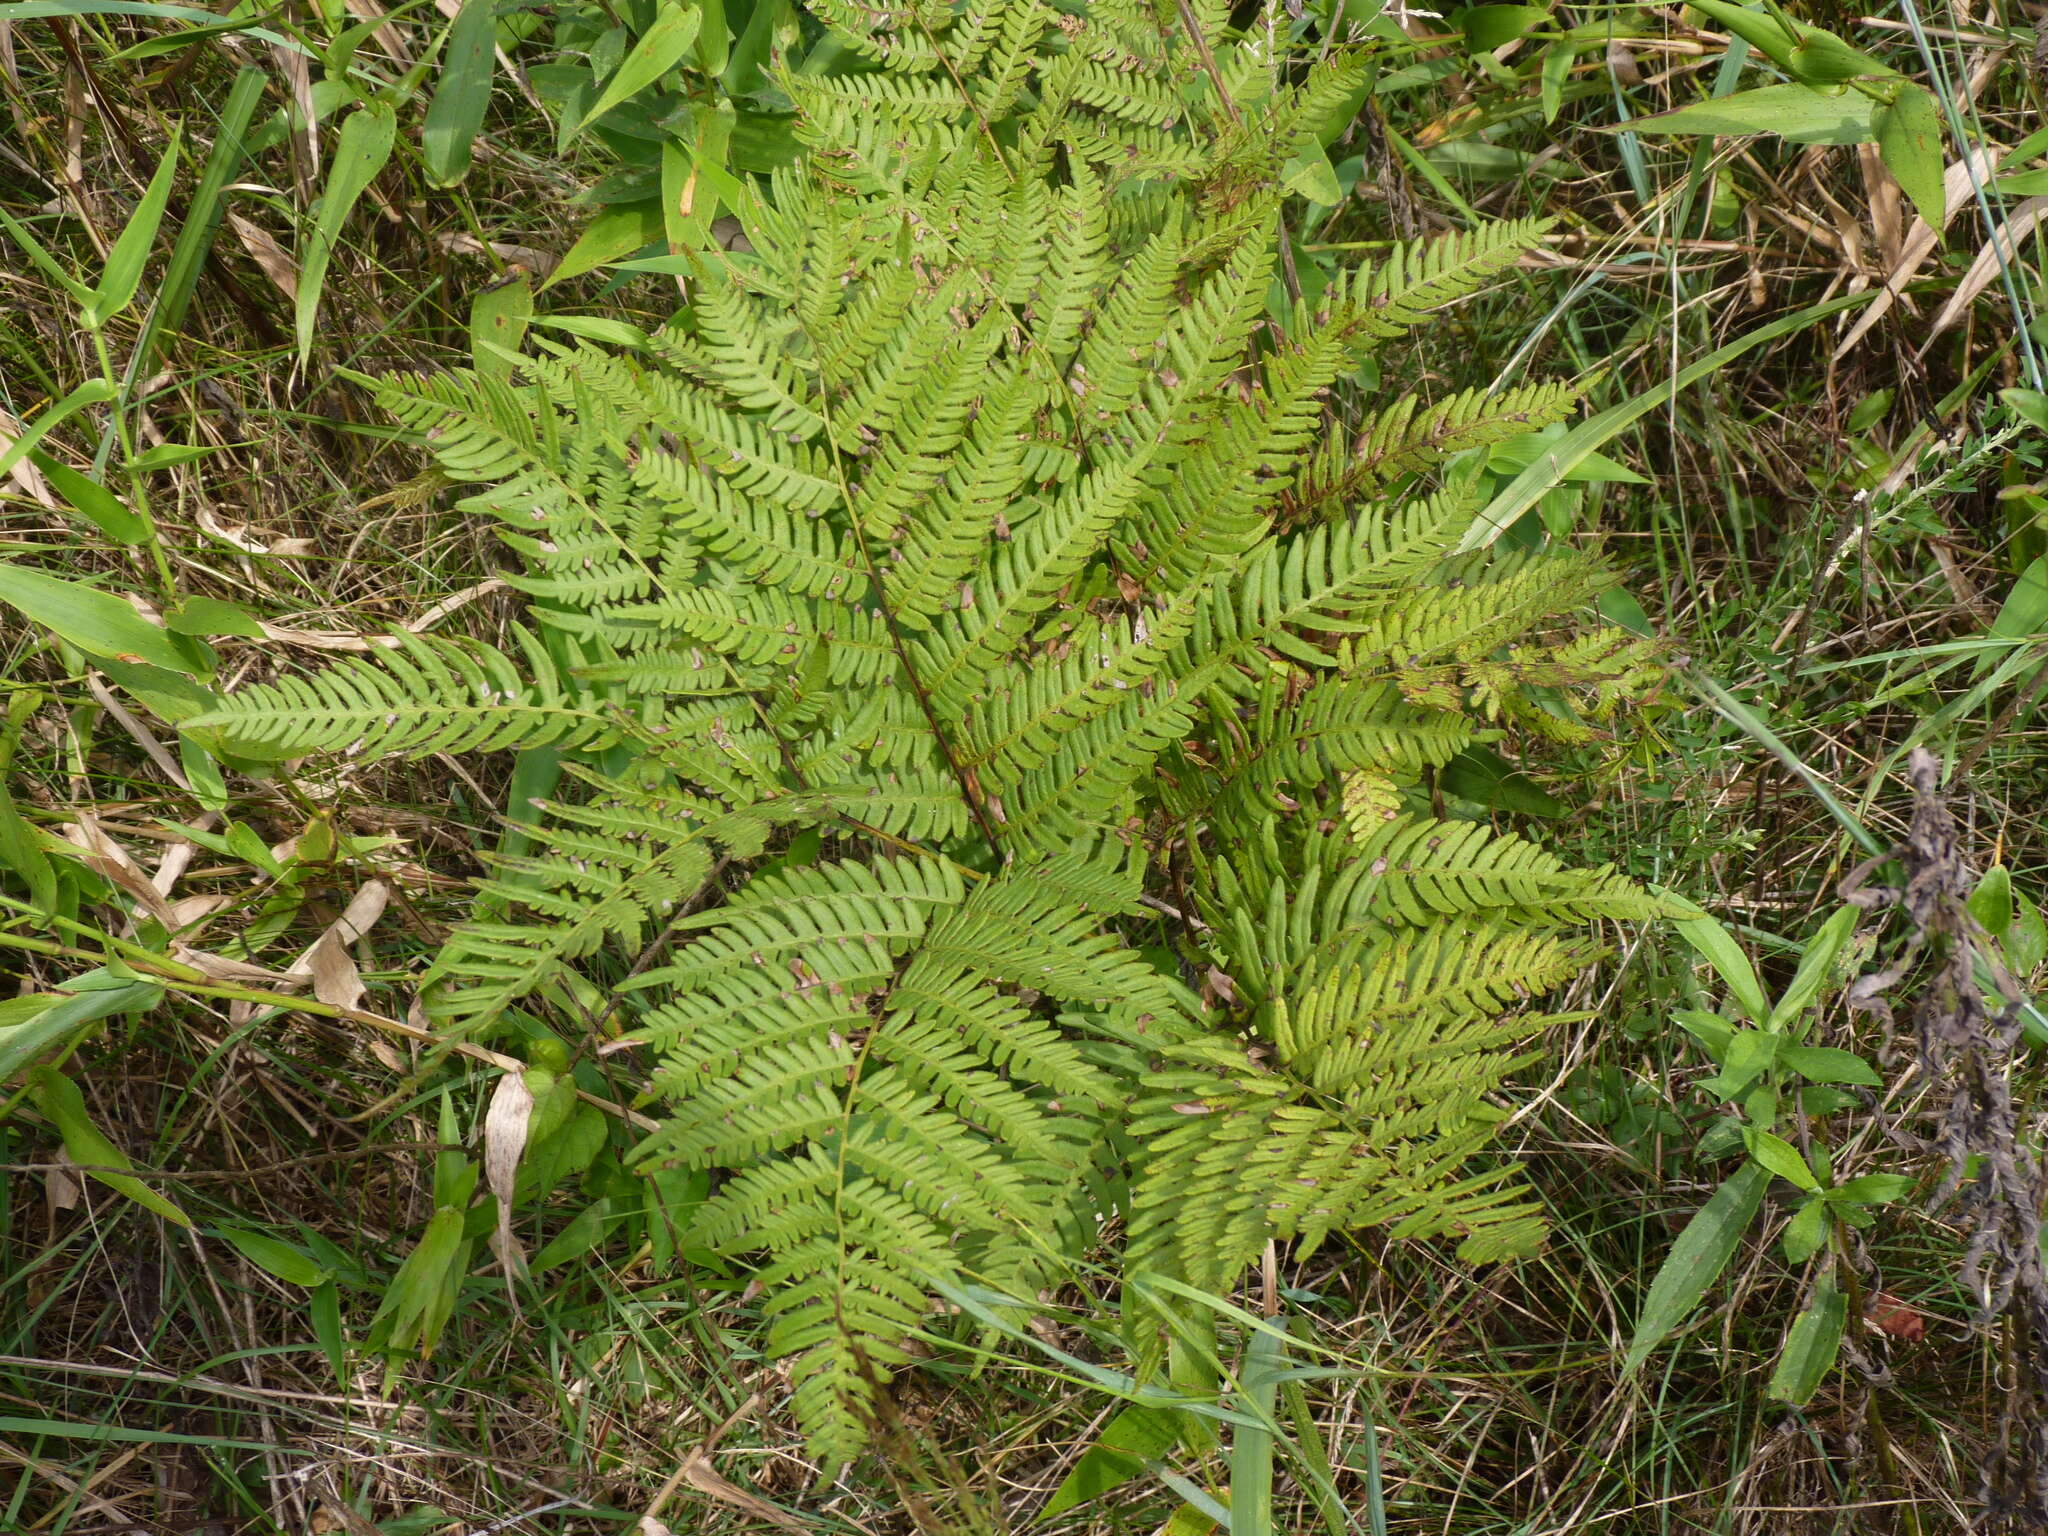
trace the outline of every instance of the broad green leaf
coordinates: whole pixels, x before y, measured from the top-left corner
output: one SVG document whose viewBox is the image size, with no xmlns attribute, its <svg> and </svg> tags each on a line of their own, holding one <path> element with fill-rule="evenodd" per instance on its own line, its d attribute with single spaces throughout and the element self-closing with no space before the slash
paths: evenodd
<svg viewBox="0 0 2048 1536">
<path fill-rule="evenodd" d="M 128 307 L 138 291 L 147 258 L 162 223 L 177 165 L 181 133 L 176 130 L 139 202 L 107 255 L 100 281 L 83 308 L 82 317 L 89 329 L 98 330 Z"/>
<path fill-rule="evenodd" d="M 537 1275 L 586 1254 L 603 1241 L 610 1219 L 608 1201 L 600 1200 L 586 1207 L 570 1220 L 566 1226 L 534 1255 L 530 1263 L 531 1272 Z"/>
<path fill-rule="evenodd" d="M 1895 1174 L 1869 1174 L 1847 1181 L 1831 1193 L 1834 1197 L 1851 1204 L 1864 1205 L 1886 1204 L 1902 1198 L 1912 1190 L 1915 1181 L 1906 1176 Z"/>
<path fill-rule="evenodd" d="M 1771 1397 L 1804 1407 L 1832 1369 L 1838 1356 L 1847 1316 L 1846 1296 L 1826 1279 L 1817 1282 L 1812 1300 L 1794 1321 L 1768 1389 Z"/>
<path fill-rule="evenodd" d="M 2005 939 L 2006 958 L 2010 968 L 2022 981 L 2031 976 L 2048 956 L 2048 927 L 2037 905 L 2023 897 L 2015 896 L 2015 920 Z"/>
<path fill-rule="evenodd" d="M 1807 1009 L 1820 995 L 1831 977 L 1840 954 L 1852 934 L 1858 918 L 1858 909 L 1844 905 L 1806 941 L 1793 978 L 1770 1013 L 1768 1024 L 1771 1029 L 1782 1029 Z"/>
<path fill-rule="evenodd" d="M 1724 1064 L 1736 1028 L 1718 1014 L 1703 1010 L 1679 1010 L 1673 1014 L 1674 1021 L 1700 1042 L 1714 1060 Z"/>
<path fill-rule="evenodd" d="M 706 77 L 714 80 L 720 77 L 726 68 L 729 60 L 730 32 L 727 20 L 724 0 L 698 0 L 700 13 L 696 48 L 699 66 Z"/>
<path fill-rule="evenodd" d="M 217 1232 L 249 1261 L 279 1279 L 309 1289 L 319 1287 L 331 1279 L 331 1272 L 319 1264 L 302 1249 L 261 1232 L 240 1227 L 223 1225 Z"/>
<path fill-rule="evenodd" d="M 396 137 L 395 109 L 385 101 L 366 102 L 344 120 L 337 133 L 335 146 L 314 229 L 301 259 L 295 310 L 295 328 L 298 356 L 302 363 L 310 356 L 315 321 L 326 272 L 343 227 L 353 207 L 389 159 Z"/>
<path fill-rule="evenodd" d="M 1815 1195 L 1803 1201 L 1787 1224 L 1781 1239 L 1784 1255 L 1789 1264 L 1802 1265 L 1824 1246 L 1828 1240 L 1833 1220 L 1828 1201 L 1823 1196 Z"/>
<path fill-rule="evenodd" d="M 1745 1127 L 1744 1141 L 1752 1157 L 1769 1172 L 1785 1179 L 1807 1192 L 1817 1192 L 1820 1187 L 1818 1179 L 1799 1152 L 1786 1141 L 1769 1131 Z"/>
<path fill-rule="evenodd" d="M 1826 1084 L 1847 1084 L 1874 1088 L 1883 1086 L 1883 1079 L 1863 1058 L 1847 1050 L 1786 1044 L 1779 1049 L 1778 1060 L 1810 1082 Z"/>
<path fill-rule="evenodd" d="M 63 1045 L 72 1033 L 99 1019 L 152 1006 L 162 995 L 162 988 L 151 983 L 120 980 L 100 970 L 69 981 L 60 991 L 7 1000 L 5 1016 L 0 1016 L 0 1082 L 4 1082 L 40 1056 Z M 86 985 L 99 979 L 110 983 L 104 987 Z"/>
<path fill-rule="evenodd" d="M 1482 805 L 1517 814 L 1554 818 L 1565 815 L 1569 808 L 1500 754 L 1483 745 L 1474 745 L 1457 754 L 1440 772 L 1439 783 L 1446 792 Z"/>
<path fill-rule="evenodd" d="M 1743 1236 L 1756 1215 L 1770 1178 L 1756 1163 L 1745 1163 L 1699 1210 L 1678 1237 L 1651 1286 L 1624 1362 L 1624 1371 L 1635 1372 L 1654 1349 L 1687 1318 L 1732 1259 Z"/>
<path fill-rule="evenodd" d="M 465 0 L 450 29 L 442 61 L 442 73 L 426 112 L 422 133 L 422 157 L 430 183 L 446 188 L 462 181 L 470 168 L 474 139 L 482 127 L 492 89 L 495 66 L 496 0 Z"/>
<path fill-rule="evenodd" d="M 699 12 L 668 0 L 661 4 L 656 19 L 621 62 L 594 103 L 575 126 L 577 133 L 629 98 L 649 87 L 681 62 L 695 40 L 702 20 Z"/>
<path fill-rule="evenodd" d="M 1241 1407 L 1260 1421 L 1256 1426 L 1240 1426 L 1234 1432 L 1230 1457 L 1229 1536 L 1273 1536 L 1274 1530 L 1274 1469 L 1279 1378 L 1288 1368 L 1286 1318 L 1269 1318 L 1269 1326 L 1251 1335 L 1241 1376 Z"/>
<path fill-rule="evenodd" d="M 543 289 L 617 260 L 663 239 L 664 223 L 659 199 L 609 206 L 589 224 L 542 285 Z"/>
<path fill-rule="evenodd" d="M 1554 122 L 1562 108 L 1564 88 L 1568 82 L 1577 52 L 1573 44 L 1566 41 L 1552 42 L 1545 50 L 1540 68 L 1540 94 L 1543 117 L 1546 124 Z"/>
<path fill-rule="evenodd" d="M 1732 1001 L 1751 1019 L 1760 1024 L 1770 1017 L 1771 1010 L 1761 983 L 1747 955 L 1738 943 L 1719 922 L 1708 915 L 1680 919 L 1673 925 L 1684 939 L 1720 975 Z"/>
<path fill-rule="evenodd" d="M 473 364 L 478 373 L 489 377 L 509 378 L 515 366 L 512 357 L 521 347 L 534 312 L 533 290 L 527 277 L 521 275 L 479 292 L 472 301 L 469 321 Z"/>
<path fill-rule="evenodd" d="M 9 445 L 0 450 L 0 476 L 4 474 L 33 450 L 38 442 L 50 431 L 81 409 L 111 400 L 116 392 L 114 386 L 105 379 L 93 379 L 77 386 L 22 431 Z"/>
<path fill-rule="evenodd" d="M 2048 433 L 2048 394 L 2021 387 L 2010 387 L 1999 391 L 2001 401 L 2030 424 Z M 2044 182 L 2041 192 L 2048 192 L 2048 182 Z M 2048 170 L 2039 175 L 2048 178 Z"/>
<path fill-rule="evenodd" d="M 1906 83 L 1889 105 L 1879 107 L 1872 118 L 1881 160 L 1938 240 L 1946 215 L 1945 162 L 1939 110 L 1931 93 L 1921 86 Z"/>
<path fill-rule="evenodd" d="M 1178 1416 L 1168 1410 L 1131 1404 L 1110 1420 L 1089 1450 L 1085 1451 L 1038 1515 L 1044 1521 L 1095 1498 L 1144 1474 L 1148 1463 L 1164 1458 L 1179 1443 Z"/>
<path fill-rule="evenodd" d="M 1968 911 L 1993 939 L 2001 939 L 2012 925 L 2014 914 L 2013 894 L 2009 869 L 2001 863 L 1993 866 L 1980 878 L 1967 900 Z"/>
<path fill-rule="evenodd" d="M 69 1158 L 85 1172 L 136 1203 L 179 1226 L 190 1228 L 193 1223 L 176 1205 L 142 1181 L 124 1172 L 134 1165 L 91 1121 L 76 1083 L 51 1067 L 32 1068 L 29 1078 L 31 1100 L 58 1131 Z"/>
<path fill-rule="evenodd" d="M 1770 134 L 1801 144 L 1851 144 L 1871 141 L 1876 132 L 1872 119 L 1876 107 L 1870 98 L 1850 88 L 1828 93 L 1796 82 L 1761 87 L 1722 98 L 1699 101 L 1673 111 L 1632 119 L 1614 130 L 1656 136 L 1686 135 L 1739 136 Z"/>
<path fill-rule="evenodd" d="M 134 546 L 147 542 L 150 525 L 146 519 L 132 510 L 106 488 L 39 449 L 30 449 L 27 455 L 54 491 L 105 535 L 120 544 Z"/>
<path fill-rule="evenodd" d="M 26 691 L 17 694 L 10 707 L 4 731 L 0 731 L 0 867 L 12 871 L 27 886 L 32 902 L 47 915 L 55 913 L 58 893 L 56 872 L 39 836 L 21 814 L 6 784 L 23 725 L 36 707 L 39 695 Z M 6 1046 L 0 1042 L 0 1059 L 6 1055 Z"/>
<path fill-rule="evenodd" d="M 23 566 L 0 562 L 0 602 L 5 602 L 90 655 L 158 666 L 174 673 L 190 673 L 192 665 L 164 630 L 148 622 L 130 604 L 118 597 L 83 584 L 66 581 Z"/>
<path fill-rule="evenodd" d="M 1701 1085 L 1723 1098 L 1731 1100 L 1737 1097 L 1774 1065 L 1784 1039 L 1781 1035 L 1758 1029 L 1739 1029 L 1730 1036 L 1721 1073 Z"/>
<path fill-rule="evenodd" d="M 174 633 L 198 636 L 232 635 L 260 639 L 266 637 L 262 624 L 234 603 L 202 595 L 195 595 L 187 598 L 165 616 L 166 627 Z"/>
<path fill-rule="evenodd" d="M 1294 157 L 1282 168 L 1281 183 L 1287 190 L 1303 197 L 1309 202 L 1325 207 L 1335 207 L 1343 201 L 1342 188 L 1326 153 L 1317 148 Z"/>
<path fill-rule="evenodd" d="M 1535 6 L 1499 4 L 1466 6 L 1457 13 L 1458 24 L 1463 32 L 1468 50 L 1475 52 L 1489 52 L 1513 42 L 1546 25 L 1550 19 L 1548 10 Z"/>
</svg>

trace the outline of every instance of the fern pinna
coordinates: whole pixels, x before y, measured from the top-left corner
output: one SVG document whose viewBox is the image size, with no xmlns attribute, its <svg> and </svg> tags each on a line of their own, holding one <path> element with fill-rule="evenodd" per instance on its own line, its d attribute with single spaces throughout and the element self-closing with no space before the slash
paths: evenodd
<svg viewBox="0 0 2048 1536">
<path fill-rule="evenodd" d="M 567 774 L 439 961 L 428 999 L 441 1030 L 480 1037 L 528 1000 L 595 981 L 627 1000 L 667 1119 L 639 1150 L 646 1163 L 720 1171 L 687 1236 L 694 1249 L 757 1261 L 769 1352 L 790 1362 L 798 1417 L 827 1461 L 853 1455 L 936 1290 L 974 1285 L 1028 1302 L 1121 1218 L 1129 1267 L 1225 1292 L 1265 1246 L 1378 1223 L 1488 1259 L 1527 1250 L 1541 1232 L 1532 1204 L 1498 1166 L 1474 1166 L 1498 1114 L 1488 1100 L 1537 1026 L 1524 1003 L 1586 966 L 1589 923 L 1650 916 L 1655 904 L 1610 872 L 1581 872 L 1483 823 L 1432 819 L 1427 776 L 1505 724 L 1584 734 L 1644 664 L 1622 637 L 1578 624 L 1600 572 L 1573 557 L 1450 556 L 1475 514 L 1469 480 L 1420 487 L 1418 471 L 1563 415 L 1571 397 L 1556 386 L 1351 410 L 1364 355 L 1507 268 L 1540 230 L 1505 224 L 1402 250 L 1299 301 L 1279 269 L 1277 169 L 1365 76 L 1338 54 L 1291 88 L 1207 6 L 1192 48 L 1178 6 L 1058 13 L 1032 0 L 870 15 L 836 0 L 820 7 L 862 69 L 786 80 L 812 153 L 753 197 L 741 251 L 707 254 L 673 325 L 615 346 L 541 344 L 511 379 L 456 372 L 386 384 L 386 397 L 517 555 L 529 613 L 511 651 L 424 637 L 314 675 L 245 688 L 203 721 L 279 747 L 362 756 L 513 747 L 559 752 Z M 1129 1304 L 1142 1358 L 1157 1348 L 1158 1319 Z"/>
</svg>

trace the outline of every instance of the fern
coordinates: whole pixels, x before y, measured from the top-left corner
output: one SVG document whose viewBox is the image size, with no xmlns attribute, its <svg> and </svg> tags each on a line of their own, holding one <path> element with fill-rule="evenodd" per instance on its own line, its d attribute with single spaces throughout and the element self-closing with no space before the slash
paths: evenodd
<svg viewBox="0 0 2048 1536">
<path fill-rule="evenodd" d="M 1554 385 L 1347 413 L 1332 392 L 1370 349 L 1507 270 L 1542 229 L 1496 225 L 1413 248 L 1331 284 L 1321 311 L 1273 327 L 1277 165 L 1366 74 L 1345 54 L 1281 91 L 1217 6 L 1194 6 L 1227 101 L 1171 8 L 1105 3 L 1078 17 L 1029 0 L 883 11 L 831 0 L 818 10 L 866 70 L 783 80 L 814 156 L 750 202 L 749 243 L 692 282 L 690 308 L 633 348 L 553 348 L 510 381 L 460 373 L 385 381 L 383 396 L 517 557 L 529 615 L 507 650 L 417 637 L 317 674 L 249 685 L 197 721 L 288 751 L 387 755 L 551 746 L 569 771 L 437 962 L 426 1002 L 444 1034 L 485 1038 L 569 985 L 617 997 L 664 1115 L 640 1160 L 723 1173 L 688 1234 L 693 1247 L 759 1266 L 770 1353 L 790 1361 L 796 1414 L 826 1461 L 855 1456 L 937 1288 L 977 1282 L 1025 1302 L 1122 1218 L 1130 1267 L 1225 1291 L 1269 1241 L 1313 1246 L 1358 1225 L 1455 1239 L 1473 1260 L 1528 1251 L 1542 1228 L 1510 1165 L 1485 1158 L 1500 1088 L 1543 1020 L 1522 1010 L 1588 963 L 1588 924 L 1654 918 L 1659 907 L 1611 871 L 1578 872 L 1521 838 L 1431 814 L 1426 782 L 1458 753 L 1509 728 L 1593 735 L 1645 679 L 1644 648 L 1584 620 L 1603 573 L 1576 557 L 1450 556 L 1475 513 L 1472 484 L 1416 485 L 1450 455 L 1557 418 L 1571 397 Z M 1157 1357 L 1162 1325 L 1133 1286 L 1126 1312 L 1143 1357 Z"/>
</svg>

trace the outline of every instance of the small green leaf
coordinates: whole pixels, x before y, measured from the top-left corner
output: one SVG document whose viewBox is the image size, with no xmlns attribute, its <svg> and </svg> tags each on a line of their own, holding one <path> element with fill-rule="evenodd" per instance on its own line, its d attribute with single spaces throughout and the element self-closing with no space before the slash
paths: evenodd
<svg viewBox="0 0 2048 1536">
<path fill-rule="evenodd" d="M 1476 53 L 1489 52 L 1515 41 L 1544 26 L 1550 19 L 1547 9 L 1526 5 L 1489 4 L 1463 7 L 1457 14 L 1458 24 L 1463 32 L 1468 50 Z"/>
<path fill-rule="evenodd" d="M 1771 134 L 1801 144 L 1851 144 L 1871 141 L 1876 131 L 1872 119 L 1876 107 L 1869 97 L 1848 88 L 1832 94 L 1799 83 L 1784 83 L 1701 101 L 1669 112 L 1631 119 L 1606 131 L 1626 131 L 1656 136 L 1744 136 Z"/>
<path fill-rule="evenodd" d="M 1872 118 L 1881 160 L 1938 239 L 1946 217 L 1945 163 L 1939 110 L 1932 94 L 1920 85 L 1906 83 L 1889 105 L 1878 107 Z"/>
<path fill-rule="evenodd" d="M 72 1080 L 50 1067 L 36 1067 L 29 1072 L 30 1099 L 60 1134 L 67 1154 L 84 1172 L 138 1204 L 177 1225 L 188 1228 L 193 1225 L 189 1218 L 172 1202 L 140 1180 L 118 1170 L 132 1169 L 132 1163 L 93 1123 L 87 1113 L 80 1090 Z"/>
<path fill-rule="evenodd" d="M 1996 940 L 2002 938 L 2011 926 L 2014 916 L 2013 894 L 2009 869 L 2001 863 L 1990 867 L 1976 884 L 1967 900 L 1968 910 L 1989 936 Z"/>
<path fill-rule="evenodd" d="M 1326 207 L 1335 207 L 1343 201 L 1342 188 L 1326 153 L 1318 148 L 1295 156 L 1282 168 L 1281 181 L 1287 190 L 1303 197 L 1311 203 Z"/>
<path fill-rule="evenodd" d="M 624 58 L 589 111 L 577 123 L 571 132 L 579 132 L 621 103 L 650 86 L 681 62 L 696 38 L 701 20 L 699 12 L 668 0 L 661 5 L 657 17 Z"/>
<path fill-rule="evenodd" d="M 1847 1203 L 1859 1205 L 1879 1205 L 1893 1202 L 1907 1195 L 1914 1186 L 1914 1179 L 1898 1174 L 1868 1174 L 1847 1181 L 1830 1193 L 1836 1198 Z"/>
<path fill-rule="evenodd" d="M 1756 1029 L 1741 1029 L 1730 1035 L 1722 1072 L 1702 1085 L 1725 1100 L 1733 1100 L 1745 1092 L 1758 1078 L 1775 1064 L 1778 1051 L 1784 1043 L 1783 1036 Z"/>
<path fill-rule="evenodd" d="M 545 288 L 625 257 L 661 240 L 665 227 L 659 198 L 609 206 L 590 223 L 541 286 Z"/>
<path fill-rule="evenodd" d="M 1833 1218 L 1827 1199 L 1818 1194 L 1802 1202 L 1785 1228 L 1781 1241 L 1785 1259 L 1795 1265 L 1805 1264 L 1828 1240 Z"/>
<path fill-rule="evenodd" d="M 1728 1265 L 1757 1212 L 1769 1181 L 1766 1172 L 1754 1163 L 1747 1163 L 1722 1184 L 1681 1232 L 1651 1286 L 1623 1365 L 1626 1372 L 1637 1370 L 1652 1351 L 1681 1324 Z"/>
<path fill-rule="evenodd" d="M 534 312 L 533 290 L 527 278 L 523 275 L 479 292 L 472 301 L 469 321 L 473 364 L 479 374 L 500 379 L 509 378 L 514 368 L 513 359 L 505 354 L 519 352 Z"/>
<path fill-rule="evenodd" d="M 288 1283 L 310 1289 L 323 1285 L 331 1278 L 331 1272 L 319 1264 L 302 1249 L 261 1232 L 239 1227 L 222 1225 L 217 1232 L 249 1261 L 270 1274 Z"/>
<path fill-rule="evenodd" d="M 1833 973 L 1837 959 L 1852 934 L 1859 916 L 1858 909 L 1844 905 L 1807 940 L 1793 978 L 1770 1013 L 1768 1027 L 1781 1030 L 1804 1012 L 1822 993 Z"/>
<path fill-rule="evenodd" d="M 1721 924 L 1710 916 L 1704 915 L 1682 919 L 1673 924 L 1679 933 L 1720 975 L 1729 992 L 1730 999 L 1753 1021 L 1760 1024 L 1770 1017 L 1771 1010 L 1761 983 L 1746 953 Z"/>
<path fill-rule="evenodd" d="M 1811 1083 L 1846 1084 L 1874 1088 L 1883 1086 L 1883 1079 L 1864 1059 L 1852 1052 L 1833 1048 L 1800 1046 L 1787 1044 L 1779 1050 L 1778 1060 Z"/>
<path fill-rule="evenodd" d="M 1124 1408 L 1106 1425 L 1094 1444 L 1085 1451 L 1042 1509 L 1038 1517 L 1042 1522 L 1110 1491 L 1144 1474 L 1148 1463 L 1163 1459 L 1179 1443 L 1179 1416 L 1167 1410 L 1136 1404 Z"/>
<path fill-rule="evenodd" d="M 0 561 L 0 599 L 90 655 L 159 666 L 173 673 L 190 674 L 193 666 L 164 630 L 148 622 L 125 600 L 95 588 L 49 576 L 27 567 Z"/>
<path fill-rule="evenodd" d="M 422 133 L 422 158 L 430 184 L 447 188 L 462 181 L 470 168 L 474 139 L 482 127 L 492 89 L 495 66 L 496 0 L 465 0 L 450 28 L 442 62 L 442 73 L 425 115 Z"/>
<path fill-rule="evenodd" d="M 1824 1279 L 1816 1283 L 1812 1300 L 1794 1321 L 1768 1389 L 1771 1397 L 1804 1407 L 1836 1363 L 1846 1322 L 1847 1306 L 1845 1295 Z"/>
<path fill-rule="evenodd" d="M 1772 1173 L 1809 1192 L 1817 1192 L 1820 1187 L 1819 1182 L 1803 1157 L 1786 1141 L 1769 1131 L 1745 1127 L 1744 1141 L 1752 1157 Z"/>
<path fill-rule="evenodd" d="M 127 308 L 137 293 L 150 249 L 154 243 L 166 209 L 177 165 L 181 133 L 176 129 L 142 197 L 107 256 L 100 282 L 83 308 L 82 318 L 89 329 L 98 330 Z"/>
</svg>

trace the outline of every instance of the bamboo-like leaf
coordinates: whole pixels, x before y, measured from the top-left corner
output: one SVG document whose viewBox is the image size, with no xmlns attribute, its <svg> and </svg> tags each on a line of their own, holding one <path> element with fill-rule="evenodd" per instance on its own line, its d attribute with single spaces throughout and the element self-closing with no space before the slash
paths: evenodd
<svg viewBox="0 0 2048 1536">
<path fill-rule="evenodd" d="M 359 106 L 341 124 L 314 228 L 301 258 L 295 307 L 295 330 L 298 356 L 302 365 L 310 355 L 315 322 L 326 274 L 342 228 L 356 203 L 388 161 L 396 136 L 396 115 L 388 102 L 374 101 Z"/>
</svg>

